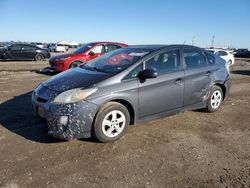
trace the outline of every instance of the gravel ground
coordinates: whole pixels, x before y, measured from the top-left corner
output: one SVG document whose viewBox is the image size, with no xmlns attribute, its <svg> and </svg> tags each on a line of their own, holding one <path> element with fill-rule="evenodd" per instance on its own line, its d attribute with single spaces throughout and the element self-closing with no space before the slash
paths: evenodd
<svg viewBox="0 0 250 188">
<path fill-rule="evenodd" d="M 200 111 L 187 112 L 135 126 L 130 126 L 128 131 L 124 137 L 116 142 L 104 144 L 97 143 L 91 139 L 67 141 L 55 139 L 47 135 L 46 123 L 32 115 L 30 100 L 31 91 L 41 82 L 51 76 L 34 73 L 32 70 L 42 68 L 49 65 L 47 61 L 38 62 L 28 61 L 14 61 L 0 62 L 0 168 L 0 187 L 117 187 L 250 187 L 250 61 L 246 59 L 240 59 L 232 69 L 231 79 L 233 83 L 229 99 L 224 102 L 220 110 L 213 114 Z"/>
</svg>

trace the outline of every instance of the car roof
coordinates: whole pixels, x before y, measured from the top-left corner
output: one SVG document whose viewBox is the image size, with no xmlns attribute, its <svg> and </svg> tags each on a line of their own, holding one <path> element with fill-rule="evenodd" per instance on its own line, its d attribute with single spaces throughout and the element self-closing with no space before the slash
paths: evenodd
<svg viewBox="0 0 250 188">
<path fill-rule="evenodd" d="M 219 51 L 230 52 L 230 50 L 221 49 L 217 49 L 211 48 L 213 49 L 205 49 L 208 50 L 216 52 Z"/>
<path fill-rule="evenodd" d="M 129 45 L 128 48 L 132 48 L 143 49 L 147 50 L 154 51 L 169 47 L 174 48 L 186 48 L 184 47 L 192 48 L 201 49 L 201 48 L 194 46 L 190 45 L 176 44 L 168 45 L 160 44 L 156 44 L 154 45 Z"/>
<path fill-rule="evenodd" d="M 102 44 L 117 44 L 126 45 L 127 47 L 127 44 L 118 42 L 109 42 L 105 41 L 107 42 L 103 41 L 99 42 L 101 41 L 97 42 L 90 42 L 85 44 L 95 44 L 93 45 Z"/>
<path fill-rule="evenodd" d="M 24 45 L 37 46 L 35 44 L 27 43 L 15 42 L 10 44 L 12 44 L 12 45 L 14 44 L 17 45 L 15 44 L 20 45 Z"/>
</svg>

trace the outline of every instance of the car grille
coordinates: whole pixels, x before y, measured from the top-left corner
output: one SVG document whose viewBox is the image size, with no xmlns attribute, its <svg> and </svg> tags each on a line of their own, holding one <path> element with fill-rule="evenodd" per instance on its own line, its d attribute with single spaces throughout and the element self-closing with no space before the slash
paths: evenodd
<svg viewBox="0 0 250 188">
<path fill-rule="evenodd" d="M 49 102 L 53 100 L 57 95 L 58 93 L 45 87 L 41 85 L 37 88 L 36 88 L 34 96 L 37 101 L 43 103 Z"/>
</svg>

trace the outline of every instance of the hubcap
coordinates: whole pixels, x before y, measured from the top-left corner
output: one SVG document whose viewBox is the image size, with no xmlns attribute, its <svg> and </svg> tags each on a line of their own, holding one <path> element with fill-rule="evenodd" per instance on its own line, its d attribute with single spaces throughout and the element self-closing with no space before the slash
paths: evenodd
<svg viewBox="0 0 250 188">
<path fill-rule="evenodd" d="M 41 60 L 42 59 L 41 55 L 38 55 L 37 58 L 37 60 Z"/>
<path fill-rule="evenodd" d="M 211 100 L 211 104 L 212 108 L 216 109 L 217 108 L 219 107 L 222 100 L 222 95 L 220 91 L 218 90 L 216 90 L 212 95 Z"/>
<path fill-rule="evenodd" d="M 102 132 L 103 132 L 105 136 L 110 137 L 114 137 L 119 135 L 123 130 L 125 126 L 126 120 L 125 116 L 122 111 L 116 110 L 114 110 L 110 112 L 104 117 L 104 119 L 102 123 Z"/>
</svg>

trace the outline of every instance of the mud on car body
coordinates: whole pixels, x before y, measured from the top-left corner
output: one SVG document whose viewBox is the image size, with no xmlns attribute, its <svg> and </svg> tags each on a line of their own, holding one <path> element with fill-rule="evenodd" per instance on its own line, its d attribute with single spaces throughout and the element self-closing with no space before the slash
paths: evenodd
<svg viewBox="0 0 250 188">
<path fill-rule="evenodd" d="M 231 84 L 226 64 L 224 60 L 202 49 L 193 46 L 181 45 L 149 45 L 145 46 L 132 46 L 113 51 L 95 59 L 86 64 L 74 69 L 69 70 L 59 74 L 40 84 L 34 91 L 32 95 L 32 104 L 34 113 L 47 120 L 49 128 L 49 134 L 55 137 L 66 139 L 94 137 L 103 142 L 107 142 L 116 140 L 123 136 L 130 124 L 136 124 L 149 120 L 159 118 L 182 111 L 204 108 L 211 113 L 218 110 L 223 100 L 225 99 L 229 92 Z"/>
</svg>

